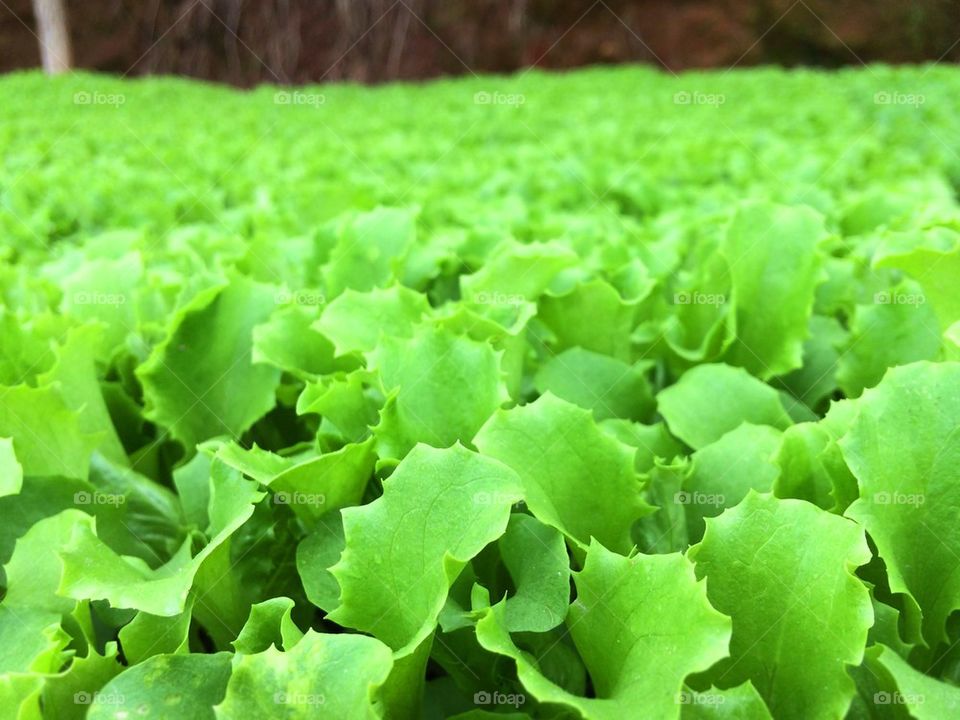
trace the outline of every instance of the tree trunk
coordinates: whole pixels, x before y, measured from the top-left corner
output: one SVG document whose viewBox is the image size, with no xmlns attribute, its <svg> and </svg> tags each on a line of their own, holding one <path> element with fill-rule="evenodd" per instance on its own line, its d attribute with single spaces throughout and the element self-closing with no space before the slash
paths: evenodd
<svg viewBox="0 0 960 720">
<path fill-rule="evenodd" d="M 64 0 L 33 0 L 34 9 L 38 30 L 41 56 L 44 70 L 49 74 L 57 74 L 70 70 L 72 63 L 68 24 Z"/>
</svg>

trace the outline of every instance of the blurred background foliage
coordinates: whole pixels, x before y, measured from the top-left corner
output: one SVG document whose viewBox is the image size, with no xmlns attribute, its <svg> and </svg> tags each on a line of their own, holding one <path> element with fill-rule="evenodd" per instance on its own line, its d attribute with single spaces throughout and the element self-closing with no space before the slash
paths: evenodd
<svg viewBox="0 0 960 720">
<path fill-rule="evenodd" d="M 372 82 L 486 72 L 505 72 L 534 65 L 551 68 L 631 62 L 658 64 L 672 70 L 764 64 L 835 66 L 876 61 L 896 63 L 960 58 L 960 3 L 955 0 L 193 0 L 65 0 L 76 67 L 133 75 L 171 73 L 248 86 L 262 82 L 299 83 L 333 80 Z M 35 19 L 31 0 L 0 1 L 0 72 L 40 65 Z"/>
</svg>

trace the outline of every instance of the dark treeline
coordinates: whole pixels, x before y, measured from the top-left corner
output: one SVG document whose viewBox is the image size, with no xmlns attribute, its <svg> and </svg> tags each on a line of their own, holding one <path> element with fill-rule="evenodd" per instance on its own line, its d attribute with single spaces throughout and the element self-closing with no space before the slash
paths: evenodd
<svg viewBox="0 0 960 720">
<path fill-rule="evenodd" d="M 349 79 L 367 83 L 471 72 L 505 72 L 532 65 L 557 68 L 601 63 L 642 62 L 660 64 L 672 70 L 764 63 L 838 65 L 875 61 L 902 62 L 960 59 L 960 2 L 953 0 L 510 0 L 79 0 L 66 0 L 70 38 L 77 67 L 128 74 L 175 73 L 243 85 Z M 9 0 L 0 7 L 0 71 L 40 65 L 35 18 L 30 0 Z"/>
</svg>

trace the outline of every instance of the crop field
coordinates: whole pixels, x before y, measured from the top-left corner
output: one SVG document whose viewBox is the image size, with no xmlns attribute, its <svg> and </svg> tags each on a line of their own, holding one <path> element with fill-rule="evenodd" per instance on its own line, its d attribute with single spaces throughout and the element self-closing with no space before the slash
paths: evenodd
<svg viewBox="0 0 960 720">
<path fill-rule="evenodd" d="M 13 74 L 0 83 L 0 720 L 187 720 L 300 718 L 808 720 L 960 717 L 960 73 L 947 67 L 869 67 L 839 71 L 757 69 L 672 75 L 634 67 L 379 86 L 262 87 L 244 92 L 183 80 Z"/>
</svg>

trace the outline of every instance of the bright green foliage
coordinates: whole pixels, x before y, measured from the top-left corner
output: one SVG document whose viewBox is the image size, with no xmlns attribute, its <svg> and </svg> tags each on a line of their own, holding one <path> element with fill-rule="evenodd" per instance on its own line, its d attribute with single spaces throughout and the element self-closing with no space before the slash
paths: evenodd
<svg viewBox="0 0 960 720">
<path fill-rule="evenodd" d="M 381 413 L 381 419 L 374 431 L 378 441 L 378 452 L 382 458 L 402 458 L 418 441 L 437 447 L 447 447 L 456 441 L 469 442 L 494 410 L 507 399 L 500 373 L 500 357 L 489 345 L 424 325 L 418 335 L 407 341 L 391 337 L 385 338 L 371 359 L 379 374 L 384 391 L 389 397 Z"/>
<path fill-rule="evenodd" d="M 549 393 L 592 411 L 597 419 L 624 418 L 635 420 L 644 420 L 651 414 L 654 403 L 642 366 L 632 366 L 609 356 L 595 353 L 575 347 L 558 354 L 543 365 L 534 380 L 539 393 Z"/>
<path fill-rule="evenodd" d="M 442 450 L 419 444 L 384 483 L 384 496 L 363 507 L 343 510 L 344 548 L 338 563 L 329 570 L 340 587 L 339 605 L 327 616 L 338 624 L 370 633 L 395 651 L 396 665 L 385 692 L 387 706 L 409 713 L 412 698 L 418 698 L 431 638 L 450 586 L 465 565 L 489 543 L 504 533 L 511 505 L 521 498 L 519 478 L 506 466 L 456 445 Z"/>
<path fill-rule="evenodd" d="M 22 487 L 23 475 L 23 470 L 16 457 L 11 438 L 0 438 L 0 495 L 10 495 L 17 494 Z"/>
<path fill-rule="evenodd" d="M 737 506 L 751 490 L 763 493 L 772 491 L 780 472 L 774 461 L 774 455 L 781 445 L 782 434 L 767 426 L 745 423 L 692 454 L 692 461 L 688 476 L 684 479 L 678 500 L 684 507 L 687 525 L 694 541 L 702 537 L 705 519 L 719 515 L 726 509 Z"/>
<path fill-rule="evenodd" d="M 483 266 L 474 273 L 463 276 L 460 281 L 462 296 L 466 302 L 479 305 L 497 305 L 536 300 L 560 271 L 573 266 L 578 259 L 571 249 L 559 243 L 544 243 L 522 244 L 511 242 L 503 242 L 492 251 Z"/>
<path fill-rule="evenodd" d="M 175 313 L 170 333 L 165 341 L 156 347 L 137 373 L 143 385 L 147 407 L 144 415 L 164 426 L 189 449 L 198 442 L 222 434 L 237 436 L 272 407 L 279 371 L 264 365 L 254 365 L 252 361 L 252 331 L 255 326 L 267 320 L 274 308 L 275 294 L 269 287 L 238 278 L 225 287 L 215 287 L 201 291 L 185 306 Z"/>
<path fill-rule="evenodd" d="M 330 513 L 321 518 L 313 532 L 305 537 L 297 547 L 296 564 L 307 597 L 312 603 L 325 612 L 331 612 L 339 603 L 340 587 L 337 580 L 329 571 L 338 561 L 345 545 L 342 517 L 340 513 Z"/>
<path fill-rule="evenodd" d="M 673 434 L 695 449 L 699 449 L 715 441 L 744 422 L 784 429 L 792 422 L 775 391 L 743 370 L 722 364 L 699 366 L 686 373 L 678 383 L 663 390 L 657 397 L 658 406 Z"/>
<path fill-rule="evenodd" d="M 721 248 L 730 269 L 732 297 L 736 307 L 737 335 L 727 354 L 729 363 L 744 367 L 762 379 L 784 374 L 801 366 L 801 351 L 813 305 L 815 289 L 820 280 L 821 255 L 818 247 L 825 234 L 822 217 L 810 209 L 750 203 L 743 205 L 735 215 Z"/>
<path fill-rule="evenodd" d="M 319 454 L 309 451 L 297 456 L 279 456 L 255 447 L 245 450 L 232 443 L 223 445 L 216 453 L 217 459 L 259 482 L 270 490 L 272 502 L 276 505 L 288 505 L 292 511 L 308 524 L 328 512 L 359 503 L 373 468 L 375 457 L 372 451 L 372 439 L 362 443 L 346 445 L 336 451 Z"/>
<path fill-rule="evenodd" d="M 237 652 L 248 655 L 263 652 L 273 646 L 279 649 L 289 650 L 304 636 L 292 619 L 291 612 L 296 603 L 288 597 L 275 597 L 252 606 L 248 619 L 233 645 Z"/>
<path fill-rule="evenodd" d="M 1 389 L 3 396 L 0 405 L 0 434 L 13 439 L 13 450 L 25 476 L 44 476 L 59 475 L 69 478 L 86 479 L 91 454 L 99 443 L 99 437 L 82 432 L 80 418 L 68 406 L 58 388 L 54 386 L 35 388 L 20 385 Z"/>
<path fill-rule="evenodd" d="M 37 522 L 19 540 L 8 563 L 4 566 L 6 593 L 3 605 L 8 608 L 42 609 L 51 613 L 65 615 L 73 609 L 75 601 L 57 595 L 62 569 L 59 554 L 69 541 L 75 525 L 88 521 L 88 516 L 78 510 L 70 509 Z"/>
<path fill-rule="evenodd" d="M 82 720 L 86 717 L 93 716 L 92 712 L 88 715 L 89 705 L 95 701 L 109 703 L 120 699 L 99 693 L 100 689 L 125 669 L 119 660 L 117 644 L 109 641 L 106 645 L 103 655 L 92 649 L 85 657 L 76 657 L 64 671 L 47 679 L 42 690 L 41 700 L 45 713 L 66 720 Z M 122 712 L 122 708 L 114 706 L 114 711 Z"/>
<path fill-rule="evenodd" d="M 296 409 L 299 414 L 318 414 L 322 416 L 325 430 L 342 441 L 357 442 L 366 438 L 370 433 L 370 427 L 376 424 L 382 400 L 377 390 L 370 385 L 375 376 L 364 370 L 358 370 L 344 375 L 337 373 L 327 376 L 318 383 L 307 383 L 297 401 Z"/>
<path fill-rule="evenodd" d="M 630 333 L 634 324 L 635 305 L 624 301 L 615 288 L 602 281 L 595 280 L 579 285 L 566 294 L 557 296 L 549 294 L 543 296 L 538 305 L 538 316 L 551 330 L 556 337 L 555 350 L 577 348 L 624 361 L 630 360 Z"/>
<path fill-rule="evenodd" d="M 339 231 L 337 241 L 331 250 L 328 264 L 324 267 L 324 278 L 332 296 L 350 288 L 361 291 L 368 291 L 388 284 L 402 266 L 401 262 L 415 239 L 415 214 L 401 209 L 382 208 L 347 221 Z"/>
<path fill-rule="evenodd" d="M 858 402 L 859 411 L 848 432 L 840 442 L 843 455 L 860 484 L 860 496 L 845 513 L 868 530 L 886 566 L 891 590 L 905 595 L 905 609 L 912 626 L 923 620 L 923 638 L 930 644 L 946 638 L 946 620 L 953 610 L 960 608 L 960 579 L 955 578 L 956 553 L 960 551 L 960 530 L 955 523 L 959 501 L 957 488 L 960 474 L 960 363 L 920 363 L 892 369 L 877 388 L 867 391 Z"/>
<path fill-rule="evenodd" d="M 873 387 L 881 380 L 887 368 L 916 361 L 936 359 L 940 353 L 941 341 L 937 318 L 917 284 L 902 283 L 888 292 L 876 293 L 871 304 L 857 306 L 852 324 L 850 337 L 837 362 L 837 382 L 848 397 L 858 397 L 865 388 Z"/>
<path fill-rule="evenodd" d="M 189 599 L 183 611 L 173 616 L 160 616 L 142 612 L 137 613 L 133 619 L 119 630 L 118 637 L 128 663 L 132 665 L 154 655 L 183 653 L 188 650 L 188 635 L 192 617 L 193 601 Z"/>
<path fill-rule="evenodd" d="M 422 445 L 411 452 L 384 483 L 384 496 L 366 506 L 343 511 L 345 548 L 338 563 L 330 570 L 341 588 L 340 605 L 329 616 L 339 624 L 369 632 L 396 650 L 417 646 L 432 631 L 450 585 L 465 564 L 506 529 L 510 506 L 521 498 L 520 479 L 507 466 L 458 446 L 441 450 Z"/>
<path fill-rule="evenodd" d="M 498 459 L 515 470 L 523 481 L 523 494 L 527 505 L 535 517 L 565 533 L 574 542 L 585 548 L 593 538 L 623 553 L 630 548 L 629 534 L 632 523 L 650 510 L 640 496 L 641 484 L 634 470 L 632 454 L 628 447 L 601 431 L 589 412 L 546 394 L 530 405 L 496 413 L 477 435 L 476 443 L 482 454 Z"/>
<path fill-rule="evenodd" d="M 871 697 L 876 706 L 905 706 L 911 716 L 920 720 L 938 720 L 942 718 L 954 717 L 960 710 L 960 689 L 956 685 L 941 681 L 922 673 L 913 667 L 892 649 L 883 645 L 877 645 L 867 650 L 867 665 L 879 679 L 893 681 Z"/>
<path fill-rule="evenodd" d="M 352 289 L 347 289 L 326 307 L 314 327 L 333 342 L 339 355 L 354 352 L 370 352 L 377 347 L 382 334 L 395 337 L 411 337 L 414 324 L 428 311 L 428 303 L 424 297 L 402 286 L 395 286 L 387 289 L 375 289 L 367 293 L 357 292 Z"/>
<path fill-rule="evenodd" d="M 945 340 L 948 344 L 945 348 L 945 352 L 949 360 L 960 360 L 960 320 L 950 326 L 944 334 Z"/>
<path fill-rule="evenodd" d="M 208 655 L 193 654 L 175 655 L 157 655 L 121 673 L 97 692 L 90 695 L 89 702 L 91 707 L 88 717 L 92 720 L 119 720 L 131 712 L 160 720 L 215 720 L 214 707 L 223 699 L 230 673 L 230 656 L 227 652 Z"/>
<path fill-rule="evenodd" d="M 855 525 L 804 502 L 750 493 L 739 506 L 708 522 L 704 539 L 689 553 L 696 562 L 698 576 L 707 578 L 708 595 L 713 605 L 734 620 L 729 657 L 708 674 L 713 682 L 729 686 L 750 679 L 777 718 L 842 717 L 854 694 L 854 684 L 845 670 L 861 662 L 867 631 L 874 621 L 868 591 L 851 572 L 871 558 L 863 531 Z"/>
<path fill-rule="evenodd" d="M 680 696 L 682 706 L 680 720 L 770 720 L 771 715 L 763 700 L 749 681 L 738 686 L 722 690 L 712 687 L 702 693 L 686 689 Z"/>
<path fill-rule="evenodd" d="M 116 608 L 130 608 L 151 614 L 169 617 L 183 612 L 195 579 L 206 561 L 217 561 L 216 553 L 221 547 L 229 549 L 231 537 L 254 513 L 254 504 L 263 498 L 252 484 L 225 474 L 213 473 L 209 511 L 210 522 L 206 530 L 209 540 L 196 555 L 191 555 L 191 541 L 186 541 L 168 562 L 154 569 L 138 558 L 120 556 L 97 535 L 93 518 L 85 517 L 74 524 L 69 540 L 60 552 L 64 567 L 57 594 L 78 599 L 104 599 Z M 224 574 L 216 579 L 223 580 Z"/>
<path fill-rule="evenodd" d="M 14 718 L 35 718 L 39 716 L 38 702 L 45 678 L 54 675 L 69 658 L 66 648 L 70 638 L 61 627 L 59 616 L 44 610 L 25 608 L 13 609 L 3 603 L 0 607 L 0 700 L 1 706 Z"/>
<path fill-rule="evenodd" d="M 223 702 L 215 707 L 215 717 L 224 720 L 258 717 L 311 718 L 377 718 L 373 695 L 376 688 L 384 683 L 391 669 L 392 661 L 389 649 L 378 640 L 360 635 L 338 635 L 320 634 L 310 631 L 294 646 L 281 652 L 272 646 L 259 654 L 236 654 Z"/>
<path fill-rule="evenodd" d="M 295 375 L 310 378 L 332 372 L 338 368 L 333 358 L 335 350 L 331 342 L 311 327 L 317 314 L 311 306 L 291 305 L 277 309 L 266 323 L 253 327 L 252 362 L 269 364 Z"/>
<path fill-rule="evenodd" d="M 779 471 L 774 492 L 779 497 L 804 499 L 827 510 L 842 511 L 858 496 L 857 484 L 844 460 L 838 444 L 835 429 L 830 427 L 828 419 L 818 423 L 801 423 L 790 427 L 783 434 L 776 458 Z"/>
<path fill-rule="evenodd" d="M 110 418 L 106 404 L 98 383 L 95 364 L 95 352 L 101 343 L 102 333 L 97 325 L 84 325 L 70 331 L 59 349 L 55 363 L 49 370 L 37 377 L 38 383 L 55 385 L 68 406 L 77 416 L 82 433 L 101 438 L 97 449 L 107 458 L 120 464 L 127 464 L 127 458 Z"/>
<path fill-rule="evenodd" d="M 576 697 L 544 675 L 535 658 L 523 653 L 513 641 L 505 624 L 506 608 L 501 604 L 488 609 L 476 628 L 482 647 L 515 660 L 520 681 L 538 700 L 576 708 L 585 719 L 622 718 L 642 704 L 656 717 L 680 717 L 684 676 L 707 668 L 726 654 L 730 635 L 730 620 L 709 606 L 703 584 L 696 582 L 691 564 L 678 554 L 625 558 L 594 543 L 587 552 L 585 568 L 574 578 L 579 596 L 567 612 L 567 628 L 595 684 L 596 698 Z"/>
<path fill-rule="evenodd" d="M 915 301 L 906 304 L 929 303 L 939 319 L 943 330 L 960 319 L 960 300 L 956 291 L 956 281 L 960 273 L 960 235 L 954 229 L 934 228 L 929 230 L 892 235 L 878 251 L 874 259 L 874 265 L 879 268 L 897 268 L 909 274 L 924 290 Z M 896 295 L 892 295 L 888 301 L 896 301 Z"/>
<path fill-rule="evenodd" d="M 505 621 L 509 632 L 545 632 L 559 625 L 565 617 L 570 595 L 570 576 L 569 561 L 562 534 L 527 514 L 517 513 L 511 516 L 507 529 L 498 542 L 503 562 L 515 587 L 515 591 L 505 602 Z"/>
<path fill-rule="evenodd" d="M 411 85 L 227 89 L 164 76 L 130 81 L 102 75 L 14 73 L 0 80 L 0 720 L 332 718 L 875 720 L 958 717 L 960 579 L 960 167 L 959 72 L 942 63 L 924 68 L 874 66 L 842 71 L 756 69 L 674 75 L 636 67 L 454 79 Z"/>
</svg>

